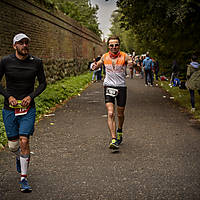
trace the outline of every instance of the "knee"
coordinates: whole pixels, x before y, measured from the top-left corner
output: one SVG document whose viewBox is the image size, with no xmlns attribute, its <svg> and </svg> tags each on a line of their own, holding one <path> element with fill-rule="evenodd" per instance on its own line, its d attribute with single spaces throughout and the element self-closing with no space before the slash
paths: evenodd
<svg viewBox="0 0 200 200">
<path fill-rule="evenodd" d="M 29 145 L 29 141 L 28 138 L 24 137 L 22 138 L 20 138 L 20 147 L 22 151 L 27 149 Z"/>
<path fill-rule="evenodd" d="M 8 141 L 8 146 L 10 151 L 12 152 L 16 152 L 19 148 L 19 140 L 15 141 Z"/>
<path fill-rule="evenodd" d="M 118 117 L 124 117 L 124 110 L 126 109 L 122 108 L 119 108 L 118 106 L 118 112 L 117 113 Z"/>
<path fill-rule="evenodd" d="M 110 111 L 108 111 L 108 118 L 114 118 L 115 116 L 114 112 Z"/>
<path fill-rule="evenodd" d="M 118 112 L 118 117 L 124 117 L 124 112 Z"/>
<path fill-rule="evenodd" d="M 28 144 L 28 138 L 24 137 L 22 138 L 20 138 L 20 145 L 25 146 L 29 145 Z"/>
</svg>

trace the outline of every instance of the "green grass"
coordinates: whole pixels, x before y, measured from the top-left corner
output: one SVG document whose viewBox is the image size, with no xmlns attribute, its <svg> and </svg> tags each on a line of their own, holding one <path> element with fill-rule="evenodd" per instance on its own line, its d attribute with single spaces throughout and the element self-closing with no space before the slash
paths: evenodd
<svg viewBox="0 0 200 200">
<path fill-rule="evenodd" d="M 174 101 L 177 103 L 188 112 L 191 112 L 191 108 L 190 97 L 189 91 L 186 89 L 179 89 L 179 87 L 170 87 L 169 82 L 170 81 L 161 81 L 157 82 L 159 85 L 161 87 L 170 94 L 170 96 L 174 97 Z M 196 90 L 195 93 L 195 104 L 196 110 L 193 114 L 194 118 L 199 119 L 200 119 L 200 96 Z"/>
<path fill-rule="evenodd" d="M 74 77 L 68 77 L 59 81 L 58 81 L 54 84 L 48 85 L 45 91 L 37 97 L 35 99 L 37 114 L 36 121 L 38 121 L 44 114 L 52 112 L 52 108 L 56 106 L 58 104 L 62 104 L 62 102 L 71 98 L 72 97 L 77 95 L 86 88 L 91 81 L 92 73 L 87 73 Z M 0 115 L 0 146 L 4 145 L 8 142 L 7 141 L 5 130 L 2 117 L 2 110 L 1 108 Z M 0 96 L 0 105 L 2 109 L 3 107 L 3 103 L 4 99 L 3 96 Z"/>
</svg>

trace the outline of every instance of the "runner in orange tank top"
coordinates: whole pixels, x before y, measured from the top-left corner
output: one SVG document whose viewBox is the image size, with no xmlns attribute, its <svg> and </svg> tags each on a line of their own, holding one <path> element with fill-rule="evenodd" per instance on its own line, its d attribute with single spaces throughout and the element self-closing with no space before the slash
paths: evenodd
<svg viewBox="0 0 200 200">
<path fill-rule="evenodd" d="M 125 53 L 120 51 L 120 40 L 118 36 L 113 36 L 108 39 L 107 43 L 109 48 L 109 52 L 105 53 L 97 63 L 93 66 L 93 70 L 99 68 L 104 63 L 106 74 L 103 85 L 104 85 L 104 90 L 105 102 L 107 110 L 108 121 L 108 125 L 112 140 L 109 146 L 110 149 L 118 149 L 119 145 L 122 141 L 123 132 L 122 131 L 124 120 L 124 114 L 126 102 L 127 93 L 126 80 L 126 69 L 127 65 L 132 66 L 132 59 Z M 115 109 L 115 99 L 117 103 L 118 128 L 116 132 Z"/>
</svg>

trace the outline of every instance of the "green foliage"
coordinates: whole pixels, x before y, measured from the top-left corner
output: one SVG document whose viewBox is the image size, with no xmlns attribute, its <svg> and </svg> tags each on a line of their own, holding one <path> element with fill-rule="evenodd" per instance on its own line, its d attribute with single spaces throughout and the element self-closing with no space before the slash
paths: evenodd
<svg viewBox="0 0 200 200">
<path fill-rule="evenodd" d="M 111 32 L 113 33 L 117 32 L 123 38 L 130 42 L 128 43 L 133 45 L 132 49 L 135 49 L 137 54 L 145 53 L 146 51 L 150 51 L 151 56 L 159 60 L 162 71 L 168 72 L 173 60 L 176 59 L 181 67 L 181 73 L 186 72 L 186 63 L 188 63 L 193 53 L 200 54 L 200 43 L 199 36 L 200 28 L 199 24 L 200 18 L 200 2 L 196 0 L 135 0 L 117 0 L 118 11 L 117 14 L 113 15 Z M 127 45 L 123 43 L 123 47 L 128 53 L 131 48 Z M 127 34 L 128 30 L 131 34 Z"/>
<path fill-rule="evenodd" d="M 127 30 L 126 30 L 120 26 L 121 24 L 119 23 L 120 17 L 120 13 L 116 11 L 114 11 L 111 16 L 111 22 L 112 26 L 110 30 L 112 34 L 112 35 L 116 35 L 120 37 L 121 41 L 120 47 L 122 51 L 131 52 L 129 53 L 133 52 L 134 48 L 133 50 L 134 44 L 132 39 L 133 33 L 131 29 Z"/>
<path fill-rule="evenodd" d="M 50 107 L 51 108 L 61 103 L 65 100 L 69 99 L 73 96 L 78 95 L 88 84 L 91 80 L 91 76 L 93 76 L 89 73 L 87 73 L 79 76 L 73 77 L 68 77 L 59 81 L 58 81 L 54 84 L 48 85 L 45 91 L 39 96 L 35 98 L 36 107 L 37 113 L 36 111 L 37 116 L 37 120 L 43 115 L 46 113 L 52 112 L 51 111 Z M 0 112 L 0 144 L 1 144 L 5 145 L 7 142 L 5 130 L 2 117 L 2 112 Z M 0 96 L 0 103 L 2 109 L 3 107 L 4 97 Z"/>
<path fill-rule="evenodd" d="M 101 36 L 102 32 L 99 28 L 98 26 L 97 13 L 98 9 L 99 9 L 97 5 L 94 7 L 93 8 L 89 0 L 67 0 L 69 1 L 63 0 L 34 0 L 45 5 L 46 8 L 51 10 L 54 9 L 60 10 L 60 11 L 79 22 L 81 24 L 96 34 L 96 35 Z"/>
</svg>

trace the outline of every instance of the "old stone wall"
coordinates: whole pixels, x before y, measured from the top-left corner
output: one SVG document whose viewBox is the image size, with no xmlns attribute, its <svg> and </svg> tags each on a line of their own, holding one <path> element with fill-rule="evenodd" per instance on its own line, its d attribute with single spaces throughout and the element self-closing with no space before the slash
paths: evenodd
<svg viewBox="0 0 200 200">
<path fill-rule="evenodd" d="M 12 40 L 14 35 L 21 32 L 25 33 L 31 38 L 30 49 L 31 54 L 42 59 L 45 67 L 45 71 L 47 79 L 50 83 L 68 76 L 79 74 L 87 70 L 87 63 L 95 57 L 104 52 L 104 46 L 100 38 L 90 31 L 82 26 L 74 20 L 57 11 L 50 12 L 45 8 L 31 0 L 0 0 L 0 57 L 13 53 Z"/>
</svg>

